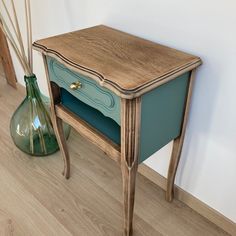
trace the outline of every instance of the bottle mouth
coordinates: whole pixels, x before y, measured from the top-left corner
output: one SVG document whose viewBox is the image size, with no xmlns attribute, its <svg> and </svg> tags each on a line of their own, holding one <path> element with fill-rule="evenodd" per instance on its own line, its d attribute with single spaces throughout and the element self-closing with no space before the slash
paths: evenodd
<svg viewBox="0 0 236 236">
<path fill-rule="evenodd" d="M 36 79 L 37 79 L 35 74 L 31 74 L 33 75 L 27 76 L 25 74 L 24 79 L 25 82 L 36 81 Z"/>
</svg>

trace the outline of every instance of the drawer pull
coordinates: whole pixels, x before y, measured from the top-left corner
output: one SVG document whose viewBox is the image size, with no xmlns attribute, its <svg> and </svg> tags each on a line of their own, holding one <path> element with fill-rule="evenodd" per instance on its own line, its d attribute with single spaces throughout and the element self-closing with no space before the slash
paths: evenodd
<svg viewBox="0 0 236 236">
<path fill-rule="evenodd" d="M 70 85 L 70 89 L 75 90 L 79 89 L 83 86 L 82 85 L 78 80 L 78 82 L 74 82 Z"/>
</svg>

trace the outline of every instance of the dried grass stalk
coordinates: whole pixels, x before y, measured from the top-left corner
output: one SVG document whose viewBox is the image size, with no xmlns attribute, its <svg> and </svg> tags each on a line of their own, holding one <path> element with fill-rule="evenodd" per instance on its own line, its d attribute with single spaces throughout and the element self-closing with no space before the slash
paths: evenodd
<svg viewBox="0 0 236 236">
<path fill-rule="evenodd" d="M 2 24 L 1 22 L 0 27 L 2 31 L 5 35 L 8 40 L 13 48 L 19 61 L 23 68 L 26 74 L 29 74 L 29 72 L 27 68 L 27 64 L 26 66 L 25 61 L 21 54 L 15 41 L 11 33 L 4 20 L 2 18 Z"/>
<path fill-rule="evenodd" d="M 1 0 L 2 4 L 3 4 L 3 8 L 0 8 L 5 10 L 6 14 L 14 32 L 12 33 L 4 18 L 2 13 L 0 9 L 0 22 L 1 20 L 0 26 L 3 32 L 10 43 L 15 52 L 18 59 L 24 71 L 27 76 L 31 76 L 33 73 L 33 67 L 32 46 L 32 26 L 31 19 L 30 0 L 25 0 L 25 6 L 27 37 L 27 55 L 26 57 L 25 49 L 21 32 L 18 19 L 16 10 L 14 2 L 14 0 L 11 0 L 11 5 L 13 13 L 13 19 L 8 8 L 5 2 L 5 0 Z M 13 36 L 15 33 L 15 37 Z"/>
<path fill-rule="evenodd" d="M 27 35 L 28 51 L 28 61 L 31 68 L 33 71 L 33 57 L 32 52 L 33 54 L 32 45 L 32 28 L 31 11 L 30 0 L 25 0 L 25 8 L 27 24 Z"/>
</svg>

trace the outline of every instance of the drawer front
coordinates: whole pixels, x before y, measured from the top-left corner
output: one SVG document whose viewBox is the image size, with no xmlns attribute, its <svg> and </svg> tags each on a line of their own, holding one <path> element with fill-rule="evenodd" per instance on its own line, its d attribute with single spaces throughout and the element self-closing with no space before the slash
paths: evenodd
<svg viewBox="0 0 236 236">
<path fill-rule="evenodd" d="M 113 119 L 120 125 L 120 98 L 108 89 L 102 87 L 96 82 L 88 77 L 73 71 L 69 69 L 60 63 L 56 60 L 52 58 L 48 57 L 47 60 L 48 67 L 50 80 L 54 82 L 59 86 L 65 89 L 74 96 L 81 101 L 90 106 L 100 111 L 104 115 Z M 71 84 L 76 82 L 80 82 L 81 87 L 76 90 L 73 90 L 70 88 Z"/>
</svg>

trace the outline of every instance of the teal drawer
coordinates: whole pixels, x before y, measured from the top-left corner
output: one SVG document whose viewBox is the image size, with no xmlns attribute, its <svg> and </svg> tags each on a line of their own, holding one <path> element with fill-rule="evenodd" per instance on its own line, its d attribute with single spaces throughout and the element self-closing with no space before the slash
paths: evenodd
<svg viewBox="0 0 236 236">
<path fill-rule="evenodd" d="M 111 118 L 115 121 L 120 125 L 120 98 L 108 89 L 102 87 L 97 83 L 93 80 L 83 75 L 73 71 L 67 68 L 56 60 L 47 56 L 47 60 L 50 80 L 54 82 L 66 90 L 78 99 L 88 105 L 100 111 L 104 115 Z M 80 82 L 82 87 L 77 90 L 70 89 L 70 85 L 75 82 Z"/>
</svg>

